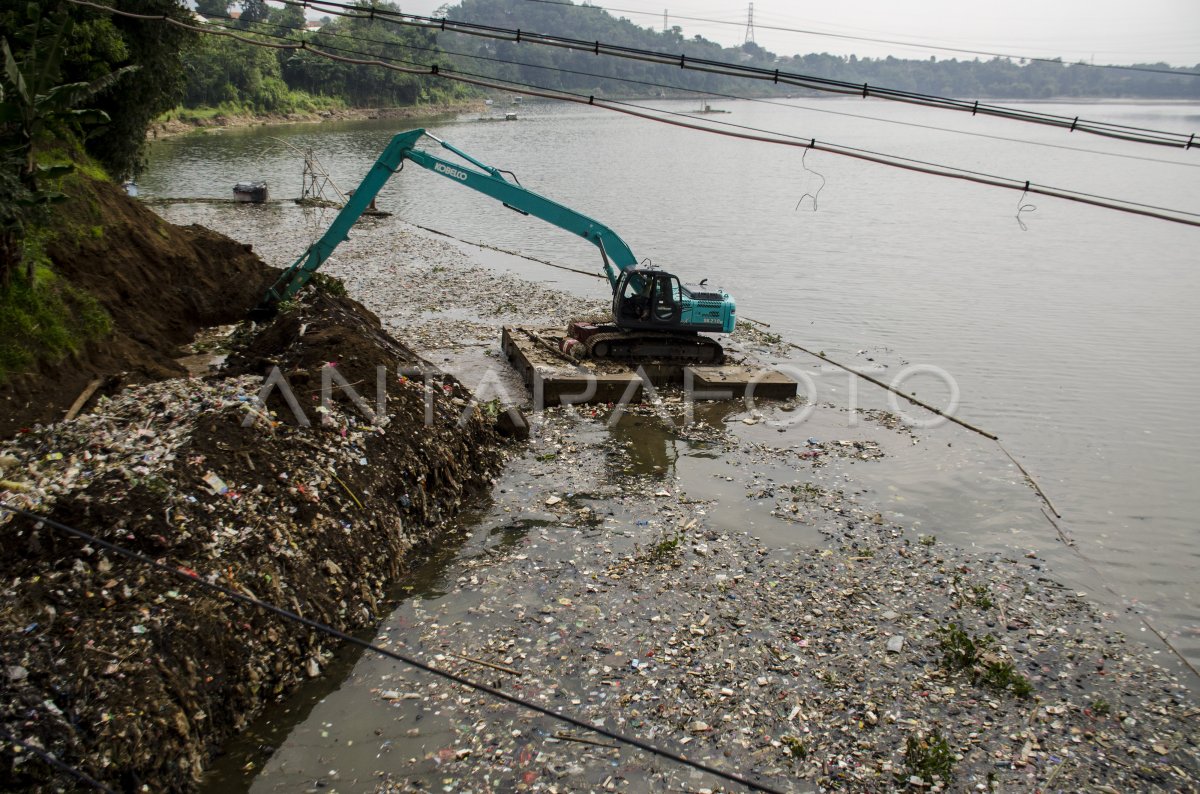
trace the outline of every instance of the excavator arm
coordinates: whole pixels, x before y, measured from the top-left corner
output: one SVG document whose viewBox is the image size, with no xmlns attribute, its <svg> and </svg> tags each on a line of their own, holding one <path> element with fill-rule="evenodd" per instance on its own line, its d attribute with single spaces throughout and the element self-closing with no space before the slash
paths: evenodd
<svg viewBox="0 0 1200 794">
<path fill-rule="evenodd" d="M 272 307 L 298 293 L 347 236 L 353 225 L 394 173 L 400 170 L 406 160 L 495 199 L 512 209 L 538 218 L 581 237 L 598 247 L 603 258 L 605 274 L 615 291 L 621 272 L 636 265 L 638 261 L 627 244 L 607 226 L 505 178 L 501 171 L 485 164 L 420 128 L 395 135 L 324 234 L 284 272 L 264 297 L 262 308 Z M 415 148 L 422 137 L 428 137 L 468 162 L 470 166 L 449 161 Z"/>
</svg>

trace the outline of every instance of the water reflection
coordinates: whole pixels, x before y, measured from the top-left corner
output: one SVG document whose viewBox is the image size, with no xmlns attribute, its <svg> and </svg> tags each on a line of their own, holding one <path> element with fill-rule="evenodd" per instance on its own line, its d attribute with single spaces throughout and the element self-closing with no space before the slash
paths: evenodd
<svg viewBox="0 0 1200 794">
<path fill-rule="evenodd" d="M 705 428 L 721 428 L 730 416 L 746 409 L 741 401 L 694 402 L 689 406 L 672 396 L 670 404 L 658 405 L 658 413 L 644 408 L 623 412 L 614 423 L 611 414 L 607 425 L 613 448 L 605 459 L 611 478 L 645 477 L 657 481 L 675 480 L 680 474 L 680 457 L 715 458 L 718 454 L 711 441 L 704 439 Z"/>
</svg>

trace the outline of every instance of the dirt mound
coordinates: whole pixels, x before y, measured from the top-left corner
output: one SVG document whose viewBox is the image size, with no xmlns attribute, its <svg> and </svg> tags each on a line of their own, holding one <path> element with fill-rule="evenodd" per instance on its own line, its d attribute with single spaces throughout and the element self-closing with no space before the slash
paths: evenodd
<svg viewBox="0 0 1200 794">
<path fill-rule="evenodd" d="M 242 320 L 275 276 L 247 247 L 201 227 L 179 228 L 165 222 L 108 184 L 86 182 L 67 207 L 49 253 L 59 275 L 95 297 L 112 317 L 114 333 L 70 358 L 0 386 L 0 439 L 17 433 L 0 447 L 0 499 L 153 558 L 190 579 L 175 577 L 6 512 L 0 515 L 0 571 L 0 734 L 44 751 L 116 790 L 186 790 L 194 787 L 209 754 L 270 701 L 321 670 L 331 650 L 326 638 L 200 589 L 189 580 L 197 577 L 231 587 L 349 632 L 372 627 L 387 608 L 386 594 L 418 551 L 435 541 L 446 520 L 484 495 L 501 460 L 494 417 L 477 407 L 461 384 L 433 369 L 383 331 L 377 318 L 324 280 L 270 323 L 240 327 L 227 371 L 215 378 L 192 378 L 173 360 L 201 328 Z M 0 758 L 0 789 L 73 791 L 80 783 L 12 744 Z M 107 380 L 92 410 L 69 422 L 55 422 L 94 377 Z M 266 373 L 275 388 L 264 406 L 259 400 Z"/>
<path fill-rule="evenodd" d="M 46 249 L 55 270 L 72 284 L 95 296 L 113 319 L 113 333 L 63 361 L 44 363 L 39 369 L 0 385 L 0 439 L 36 423 L 60 419 L 79 393 L 95 378 L 105 379 L 104 393 L 115 393 L 124 385 L 183 375 L 186 371 L 174 361 L 180 345 L 189 341 L 201 327 L 238 321 L 254 306 L 278 272 L 265 266 L 248 247 L 201 226 L 180 227 L 167 223 L 112 184 L 80 179 L 70 199 L 55 210 L 61 222 Z"/>
<path fill-rule="evenodd" d="M 91 415 L 24 433 L 0 452 L 0 497 L 152 557 L 175 569 L 240 590 L 350 632 L 374 625 L 386 608 L 386 592 L 419 548 L 435 540 L 444 521 L 485 492 L 501 461 L 493 418 L 473 404 L 463 386 L 438 372 L 421 375 L 417 357 L 381 330 L 377 319 L 352 300 L 310 293 L 309 301 L 243 338 L 229 377 L 171 380 L 140 386 L 101 401 Z M 323 637 L 27 521 L 14 519 L 0 548 L 0 566 L 7 572 L 0 618 L 0 730 L 35 745 L 117 789 L 185 790 L 194 786 L 209 753 L 273 699 L 309 676 L 319 675 L 331 647 Z M 46 789 L 73 783 L 30 755 L 7 755 L 5 777 L 20 787 Z M 363 390 L 366 403 L 377 410 L 376 377 L 384 367 L 383 412 L 370 420 L 343 392 L 321 404 L 322 368 Z M 264 382 L 261 371 L 284 376 L 264 411 L 255 400 Z M 296 398 L 302 419 L 281 395 L 286 386 Z"/>
</svg>

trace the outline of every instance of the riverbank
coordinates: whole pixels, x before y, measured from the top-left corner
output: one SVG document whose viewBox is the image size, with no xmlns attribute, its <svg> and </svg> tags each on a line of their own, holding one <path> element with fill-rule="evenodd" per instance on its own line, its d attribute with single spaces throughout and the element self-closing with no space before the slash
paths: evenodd
<svg viewBox="0 0 1200 794">
<path fill-rule="evenodd" d="M 173 111 L 152 124 L 146 132 L 149 139 L 167 138 L 202 131 L 212 131 L 229 128 L 334 122 L 379 119 L 410 119 L 429 118 L 483 109 L 484 105 L 482 98 L 456 102 L 385 108 L 333 108 L 326 110 L 311 112 L 248 114 L 227 114 L 219 113 L 209 116 L 189 115 L 188 111 Z"/>
<path fill-rule="evenodd" d="M 85 217 L 102 231 L 84 246 L 111 245 L 73 263 L 78 248 L 53 249 L 61 275 L 89 292 L 112 318 L 113 334 L 66 360 L 47 365 L 0 389 L 15 436 L 0 443 L 0 502 L 81 530 L 98 540 L 82 541 L 33 518 L 3 512 L 0 563 L 6 573 L 0 617 L 0 728 L 4 735 L 3 778 L 20 790 L 61 790 L 79 785 L 71 770 L 119 790 L 186 790 L 194 788 L 212 753 L 272 701 L 321 672 L 333 647 L 324 637 L 191 584 L 201 578 L 350 632 L 372 627 L 386 612 L 394 583 L 455 515 L 485 494 L 502 455 L 494 417 L 470 401 L 470 392 L 386 334 L 370 311 L 340 294 L 335 281 L 287 306 L 272 322 L 207 334 L 200 345 L 182 350 L 200 320 L 242 319 L 275 275 L 243 245 L 204 229 L 172 227 L 108 185 L 98 183 L 66 217 Z M 188 370 L 174 358 L 190 352 L 188 365 L 213 354 L 220 344 L 221 373 Z M 255 407 L 265 373 L 281 378 L 264 411 Z M 79 417 L 57 422 L 80 391 L 78 380 L 95 383 L 79 398 Z M 99 544 L 112 543 L 157 562 L 157 570 Z M 340 386 L 326 397 L 320 386 L 327 377 Z M 356 387 L 368 395 L 366 405 L 348 395 Z M 67 767 L 49 766 L 41 752 Z"/>
<path fill-rule="evenodd" d="M 467 540 L 418 597 L 405 602 L 377 629 L 376 642 L 547 705 L 784 788 L 1007 790 L 1189 790 L 1200 771 L 1193 696 L 1163 652 L 1124 635 L 1119 618 L 1058 581 L 1031 549 L 981 555 L 944 542 L 887 507 L 871 487 L 873 467 L 910 464 L 913 451 L 931 442 L 882 413 L 865 414 L 852 430 L 844 406 L 822 403 L 805 423 L 790 422 L 801 406 L 697 405 L 689 423 L 678 394 L 616 418 L 608 409 L 548 412 L 540 417 L 531 444 L 503 470 L 487 512 L 461 530 Z M 415 786 L 621 790 L 715 790 L 720 783 L 632 751 L 590 744 L 593 738 L 366 655 L 333 695 L 289 707 L 309 714 L 273 752 L 260 750 L 254 725 L 222 768 L 262 770 L 255 789 L 413 790 Z M 362 224 L 328 268 L 421 351 L 487 394 L 526 396 L 495 352 L 498 324 L 516 319 L 555 322 L 601 303 L 488 268 L 471 248 L 388 219 Z M 295 252 L 285 212 L 270 226 L 221 207 L 164 207 L 168 217 L 218 224 L 254 244 L 269 261 L 287 261 Z M 732 342 L 768 359 L 784 355 L 775 339 L 741 328 Z M 247 780 L 210 780 L 210 791 L 246 788 Z"/>
</svg>

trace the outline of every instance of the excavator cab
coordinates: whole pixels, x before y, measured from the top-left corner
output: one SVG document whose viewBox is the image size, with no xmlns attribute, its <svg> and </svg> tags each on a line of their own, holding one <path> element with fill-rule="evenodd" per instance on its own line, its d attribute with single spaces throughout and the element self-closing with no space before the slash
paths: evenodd
<svg viewBox="0 0 1200 794">
<path fill-rule="evenodd" d="M 676 276 L 654 268 L 639 268 L 624 270 L 618 281 L 614 295 L 613 316 L 620 327 L 630 329 L 652 329 L 667 330 L 680 328 L 683 309 L 683 292 L 679 281 Z"/>
</svg>

